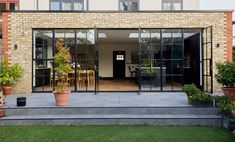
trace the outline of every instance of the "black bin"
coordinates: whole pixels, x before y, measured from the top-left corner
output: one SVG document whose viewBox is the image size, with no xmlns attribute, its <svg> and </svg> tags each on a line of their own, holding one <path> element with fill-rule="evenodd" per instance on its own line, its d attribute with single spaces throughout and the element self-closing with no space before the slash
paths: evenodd
<svg viewBox="0 0 235 142">
<path fill-rule="evenodd" d="M 26 97 L 18 97 L 17 100 L 17 105 L 18 107 L 22 107 L 26 105 Z"/>
</svg>

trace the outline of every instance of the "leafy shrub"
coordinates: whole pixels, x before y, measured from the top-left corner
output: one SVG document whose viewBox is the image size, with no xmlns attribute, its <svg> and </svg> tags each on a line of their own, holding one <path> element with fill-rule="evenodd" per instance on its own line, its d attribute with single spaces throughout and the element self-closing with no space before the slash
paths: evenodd
<svg viewBox="0 0 235 142">
<path fill-rule="evenodd" d="M 55 90 L 56 93 L 63 93 L 69 91 L 68 86 L 67 80 L 69 72 L 72 70 L 72 65 L 70 63 L 71 60 L 70 49 L 69 47 L 64 47 L 64 40 L 62 39 L 58 39 L 56 43 L 56 48 L 58 52 L 57 53 L 54 57 L 55 65 L 56 63 L 57 67 L 55 67 L 55 71 L 57 75 L 59 81 L 58 82 L 56 85 Z"/>
<path fill-rule="evenodd" d="M 194 102 L 195 101 L 206 103 L 209 103 L 213 101 L 213 97 L 209 94 L 205 93 L 201 91 L 196 94 L 193 94 L 192 98 Z"/>
<path fill-rule="evenodd" d="M 201 92 L 202 91 L 198 88 L 197 88 L 195 84 L 187 84 L 183 86 L 183 90 L 188 96 L 192 96 L 193 94 L 197 94 Z"/>
<path fill-rule="evenodd" d="M 234 106 L 233 102 L 229 97 L 225 96 L 215 96 L 214 98 L 217 106 L 219 107 L 220 111 L 221 114 L 229 116 L 231 115 L 231 112 L 235 110 L 235 104 Z"/>
<path fill-rule="evenodd" d="M 228 61 L 224 63 L 218 63 L 217 62 L 216 67 L 218 71 L 218 72 L 215 76 L 216 80 L 217 78 L 218 83 L 222 84 L 223 86 L 230 87 L 234 87 L 235 85 L 235 63 L 233 63 Z"/>
<path fill-rule="evenodd" d="M 5 59 L 1 64 L 0 62 L 0 84 L 3 85 L 11 85 L 15 83 L 22 75 L 24 71 L 23 67 L 18 63 L 12 64 L 14 65 L 9 65 L 8 62 L 9 61 Z"/>
</svg>

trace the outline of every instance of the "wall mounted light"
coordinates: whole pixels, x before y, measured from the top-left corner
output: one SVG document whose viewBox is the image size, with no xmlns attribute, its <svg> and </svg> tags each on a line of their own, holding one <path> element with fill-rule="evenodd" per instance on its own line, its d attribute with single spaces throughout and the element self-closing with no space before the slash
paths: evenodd
<svg viewBox="0 0 235 142">
<path fill-rule="evenodd" d="M 16 43 L 14 46 L 15 51 L 16 49 L 17 51 L 18 46 Z"/>
<path fill-rule="evenodd" d="M 216 48 L 219 48 L 220 47 L 220 43 L 217 43 L 216 46 Z"/>
</svg>

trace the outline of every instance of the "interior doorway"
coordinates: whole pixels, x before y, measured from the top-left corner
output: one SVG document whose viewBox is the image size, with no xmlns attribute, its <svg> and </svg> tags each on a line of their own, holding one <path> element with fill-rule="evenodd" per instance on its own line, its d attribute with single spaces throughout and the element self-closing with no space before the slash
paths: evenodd
<svg viewBox="0 0 235 142">
<path fill-rule="evenodd" d="M 138 33 L 138 29 L 134 30 L 128 29 L 114 29 L 110 30 L 98 30 L 98 37 L 99 59 L 99 91 L 127 91 L 135 92 L 139 91 L 138 76 L 138 68 L 137 70 L 138 64 L 138 56 L 139 48 Z"/>
<path fill-rule="evenodd" d="M 125 79 L 125 51 L 113 51 L 113 79 Z"/>
</svg>

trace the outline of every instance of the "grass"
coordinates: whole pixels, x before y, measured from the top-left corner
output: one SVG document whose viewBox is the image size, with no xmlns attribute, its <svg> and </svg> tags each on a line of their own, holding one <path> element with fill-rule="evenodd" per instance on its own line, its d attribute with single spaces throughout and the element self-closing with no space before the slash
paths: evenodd
<svg viewBox="0 0 235 142">
<path fill-rule="evenodd" d="M 176 126 L 0 126 L 0 141 L 3 142 L 235 142 L 235 137 L 232 136 L 230 132 L 222 128 L 218 127 L 210 127 Z"/>
</svg>

